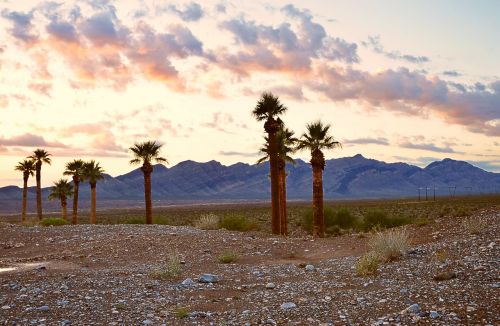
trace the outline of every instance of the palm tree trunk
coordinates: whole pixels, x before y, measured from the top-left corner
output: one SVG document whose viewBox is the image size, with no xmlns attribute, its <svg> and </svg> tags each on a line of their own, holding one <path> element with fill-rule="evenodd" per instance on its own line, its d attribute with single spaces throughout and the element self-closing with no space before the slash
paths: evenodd
<svg viewBox="0 0 500 326">
<path fill-rule="evenodd" d="M 287 234 L 288 236 L 287 219 L 287 210 L 286 179 L 286 171 L 284 166 L 280 171 L 281 187 L 281 199 L 282 197 L 281 204 L 281 234 L 286 236 Z"/>
<path fill-rule="evenodd" d="M 145 196 L 146 216 L 146 224 L 152 224 L 152 206 L 151 185 L 151 172 L 147 171 L 144 171 L 144 186 Z"/>
<path fill-rule="evenodd" d="M 74 186 L 74 195 L 73 199 L 72 216 L 72 224 L 77 224 L 78 206 L 79 185 L 79 181 L 77 177 L 73 176 Z"/>
<path fill-rule="evenodd" d="M 316 165 L 312 165 L 313 171 L 313 225 L 312 229 L 313 237 L 324 237 L 324 222 L 323 199 L 323 192 L 322 171 L 321 167 Z"/>
<path fill-rule="evenodd" d="M 42 205 L 41 186 L 41 162 L 37 162 L 36 165 L 36 191 L 37 215 L 39 220 L 42 220 L 43 216 L 42 215 Z"/>
<path fill-rule="evenodd" d="M 280 234 L 280 213 L 279 190 L 279 179 L 277 147 L 277 141 L 276 132 L 270 132 L 268 137 L 269 139 L 269 145 L 270 167 L 271 189 L 272 220 L 272 234 Z"/>
<path fill-rule="evenodd" d="M 62 216 L 65 221 L 68 221 L 67 210 L 67 204 L 66 197 L 61 197 L 61 204 L 62 212 Z"/>
<path fill-rule="evenodd" d="M 27 201 L 27 191 L 28 179 L 29 175 L 24 175 L 23 180 L 23 184 L 22 203 L 22 222 L 23 224 L 26 220 Z"/>
<path fill-rule="evenodd" d="M 90 223 L 92 224 L 96 224 L 96 186 L 95 182 L 90 184 L 91 188 L 91 210 Z"/>
</svg>

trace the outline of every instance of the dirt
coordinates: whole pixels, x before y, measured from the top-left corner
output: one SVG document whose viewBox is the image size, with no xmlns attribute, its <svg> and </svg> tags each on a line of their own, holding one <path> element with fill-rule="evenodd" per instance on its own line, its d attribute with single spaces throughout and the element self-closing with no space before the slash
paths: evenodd
<svg viewBox="0 0 500 326">
<path fill-rule="evenodd" d="M 499 235 L 500 207 L 474 212 L 473 218 L 484 220 L 487 227 L 477 235 L 471 234 L 462 225 L 463 217 L 444 217 L 422 227 L 408 226 L 412 247 L 398 261 L 382 265 L 376 276 L 358 277 L 354 267 L 359 256 L 366 252 L 370 234 L 352 234 L 322 239 L 314 239 L 302 233 L 286 238 L 273 236 L 260 232 L 234 232 L 222 230 L 205 231 L 189 227 L 130 225 L 86 225 L 51 227 L 26 227 L 10 224 L 0 225 L 0 324 L 35 325 L 223 325 L 292 324 L 301 325 L 438 324 L 447 325 L 500 325 L 499 306 Z M 180 275 L 158 278 L 158 273 L 166 271 L 171 256 L 177 256 L 183 262 Z M 217 257 L 229 250 L 238 253 L 237 261 L 230 264 L 220 264 Z M 196 282 L 202 273 L 215 274 L 221 278 L 220 282 L 207 284 Z M 435 275 L 444 270 L 451 270 L 457 277 L 440 282 L 434 281 Z M 194 281 L 193 285 L 183 287 L 180 283 L 189 277 Z M 294 302 L 295 308 L 283 309 L 282 303 Z M 419 305 L 419 312 L 404 311 L 415 304 Z M 276 285 L 274 289 L 265 288 L 270 281 Z M 311 272 L 303 267 L 308 264 L 314 265 Z M 183 316 L 180 308 L 184 308 L 188 316 Z"/>
</svg>

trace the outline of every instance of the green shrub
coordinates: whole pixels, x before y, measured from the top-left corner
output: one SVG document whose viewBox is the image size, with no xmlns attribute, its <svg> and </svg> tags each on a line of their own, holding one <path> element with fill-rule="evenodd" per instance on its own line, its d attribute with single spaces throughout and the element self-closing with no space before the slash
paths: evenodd
<svg viewBox="0 0 500 326">
<path fill-rule="evenodd" d="M 377 271 L 379 266 L 380 260 L 379 256 L 375 253 L 375 252 L 372 251 L 368 252 L 359 259 L 356 264 L 356 271 L 358 276 L 367 276 L 376 274 Z"/>
<path fill-rule="evenodd" d="M 135 216 L 133 217 L 126 218 L 128 219 L 123 223 L 128 224 L 145 224 L 145 219 L 144 217 Z"/>
<path fill-rule="evenodd" d="M 46 218 L 43 218 L 40 222 L 41 225 L 44 226 L 59 226 L 68 224 L 68 223 L 65 219 L 56 217 L 50 217 Z"/>
<path fill-rule="evenodd" d="M 247 219 L 244 215 L 233 213 L 231 213 L 226 215 L 221 219 L 219 223 L 220 227 L 228 230 L 237 231 L 248 231 L 256 229 L 256 225 L 247 220 Z"/>
<path fill-rule="evenodd" d="M 178 318 L 184 318 L 188 317 L 189 313 L 189 312 L 187 308 L 177 308 L 175 312 L 175 316 Z"/>
<path fill-rule="evenodd" d="M 231 250 L 229 250 L 224 252 L 219 256 L 219 258 L 218 259 L 220 263 L 227 264 L 235 262 L 238 258 L 238 254 L 235 252 Z"/>
<path fill-rule="evenodd" d="M 453 216 L 458 217 L 468 216 L 471 215 L 470 209 L 463 207 L 457 207 L 459 208 L 455 208 L 453 215 Z"/>
<path fill-rule="evenodd" d="M 326 230 L 327 234 L 329 229 L 333 231 L 337 229 L 331 227 L 337 226 L 338 228 L 336 217 L 336 212 L 330 207 L 325 207 L 324 210 L 325 232 Z M 312 231 L 312 223 L 313 215 L 312 210 L 313 209 L 309 208 L 304 212 L 301 225 L 303 229 L 307 230 L 308 231 Z"/>
<path fill-rule="evenodd" d="M 153 216 L 153 224 L 164 225 L 173 225 L 173 224 L 171 220 L 168 216 L 163 215 L 161 216 Z"/>
<path fill-rule="evenodd" d="M 356 223 L 356 219 L 347 208 L 342 208 L 336 212 L 335 215 L 333 223 L 343 229 L 349 229 L 354 227 Z"/>
<path fill-rule="evenodd" d="M 390 216 L 387 212 L 380 210 L 370 210 L 365 212 L 363 220 L 362 228 L 365 230 L 370 230 L 376 228 L 390 228 L 400 226 L 411 223 L 411 221 L 408 217 L 402 216 Z"/>
<path fill-rule="evenodd" d="M 413 223 L 414 224 L 419 227 L 422 227 L 431 223 L 431 220 L 429 218 L 425 217 L 420 217 L 416 219 L 415 219 Z"/>
</svg>

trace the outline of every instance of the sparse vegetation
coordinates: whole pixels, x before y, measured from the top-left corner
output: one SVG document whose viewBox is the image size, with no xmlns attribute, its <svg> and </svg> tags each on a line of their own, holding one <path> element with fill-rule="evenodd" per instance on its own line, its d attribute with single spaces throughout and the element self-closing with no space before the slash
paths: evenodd
<svg viewBox="0 0 500 326">
<path fill-rule="evenodd" d="M 431 223 L 432 222 L 429 218 L 425 217 L 420 217 L 416 219 L 415 219 L 413 223 L 414 224 L 419 227 L 422 227 Z"/>
<path fill-rule="evenodd" d="M 175 311 L 175 316 L 178 318 L 184 318 L 188 317 L 189 313 L 188 309 L 183 307 L 181 308 L 177 308 Z"/>
<path fill-rule="evenodd" d="M 68 223 L 65 219 L 57 217 L 46 217 L 48 218 L 44 218 L 40 221 L 40 225 L 45 226 L 60 226 L 68 224 Z"/>
<path fill-rule="evenodd" d="M 221 263 L 225 264 L 229 264 L 237 261 L 238 257 L 238 254 L 235 252 L 231 250 L 228 250 L 224 252 L 218 257 L 218 261 Z"/>
<path fill-rule="evenodd" d="M 167 216 L 161 215 L 163 216 L 154 216 L 153 219 L 153 224 L 164 225 L 171 225 L 173 224 L 169 217 Z M 145 224 L 146 222 L 143 216 L 132 216 L 127 218 L 127 220 L 125 220 L 124 224 Z"/>
<path fill-rule="evenodd" d="M 459 217 L 470 216 L 471 214 L 470 210 L 468 208 L 461 206 L 455 208 L 453 214 L 455 217 Z"/>
<path fill-rule="evenodd" d="M 213 213 L 209 213 L 207 214 L 203 214 L 199 219 L 195 221 L 194 226 L 201 229 L 206 230 L 214 230 L 219 228 L 219 224 L 220 220 L 219 216 Z"/>
<path fill-rule="evenodd" d="M 368 244 L 370 249 L 379 257 L 381 261 L 386 262 L 397 260 L 409 247 L 409 237 L 407 231 L 403 228 L 398 229 L 394 229 L 384 232 L 378 232 L 369 240 Z"/>
<path fill-rule="evenodd" d="M 369 210 L 365 212 L 363 220 L 363 224 L 362 226 L 364 230 L 371 230 L 375 228 L 390 228 L 412 223 L 410 219 L 404 216 L 400 215 L 390 215 L 386 212 L 382 210 L 374 209 L 376 210 Z"/>
<path fill-rule="evenodd" d="M 230 213 L 226 215 L 220 220 L 220 227 L 228 230 L 237 231 L 247 231 L 256 229 L 256 225 L 255 224 L 250 222 L 244 215 L 236 213 Z"/>
<path fill-rule="evenodd" d="M 176 255 L 171 255 L 163 269 L 157 270 L 152 273 L 152 277 L 158 279 L 171 279 L 176 278 L 180 276 L 182 271 L 182 266 L 179 257 Z"/>
<path fill-rule="evenodd" d="M 468 233 L 476 235 L 481 233 L 487 226 L 485 221 L 479 217 L 471 217 L 464 219 L 462 223 L 462 226 Z"/>
<path fill-rule="evenodd" d="M 361 257 L 359 259 L 356 264 L 356 271 L 358 276 L 362 276 L 362 277 L 376 274 L 377 271 L 380 263 L 380 259 L 376 252 L 372 252 L 374 251 L 369 251 Z"/>
</svg>

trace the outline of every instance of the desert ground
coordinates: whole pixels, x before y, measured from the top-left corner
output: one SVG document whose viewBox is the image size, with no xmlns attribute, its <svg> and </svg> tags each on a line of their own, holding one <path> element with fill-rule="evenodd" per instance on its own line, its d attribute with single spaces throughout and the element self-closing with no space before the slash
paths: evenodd
<svg viewBox="0 0 500 326">
<path fill-rule="evenodd" d="M 271 236 L 267 228 L 269 209 L 266 204 L 183 207 L 157 209 L 160 215 L 169 216 L 170 225 L 121 224 L 140 215 L 140 210 L 114 209 L 99 212 L 100 225 L 28 226 L 15 223 L 16 216 L 3 217 L 0 229 L 0 323 L 7 325 L 367 325 L 500 325 L 500 254 L 500 199 L 495 197 L 429 202 L 401 201 L 375 201 L 335 203 L 330 205 L 346 207 L 356 214 L 369 206 L 404 213 L 421 222 L 403 226 L 410 238 L 410 246 L 397 260 L 380 264 L 375 275 L 358 276 L 355 264 L 366 251 L 374 232 L 346 231 L 321 239 L 313 239 L 300 226 L 300 216 L 306 208 L 306 203 L 291 204 L 289 210 L 291 233 L 288 237 Z M 235 210 L 244 212 L 255 224 L 249 231 L 203 230 L 190 225 L 199 215 L 207 212 L 222 215 Z M 470 230 L 469 221 L 480 221 L 478 229 Z"/>
</svg>

